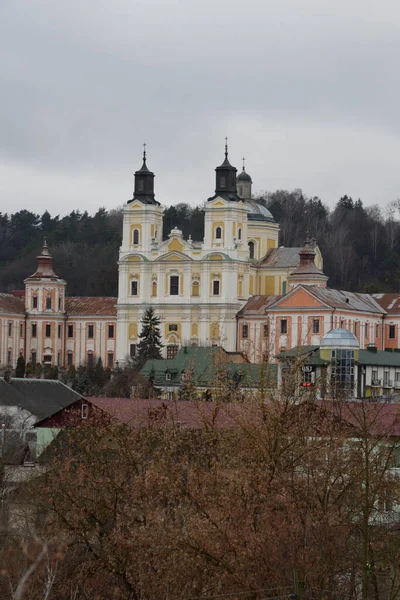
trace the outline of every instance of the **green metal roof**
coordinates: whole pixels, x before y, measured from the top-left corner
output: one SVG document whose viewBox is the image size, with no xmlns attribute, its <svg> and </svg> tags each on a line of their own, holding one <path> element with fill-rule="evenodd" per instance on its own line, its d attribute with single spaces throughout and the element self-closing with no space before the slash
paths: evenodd
<svg viewBox="0 0 400 600">
<path fill-rule="evenodd" d="M 319 346 L 315 345 L 299 345 L 289 350 L 285 350 L 277 355 L 278 358 L 299 358 L 312 353 L 319 349 Z"/>
<path fill-rule="evenodd" d="M 380 351 L 374 352 L 367 350 L 359 350 L 359 359 L 357 362 L 360 364 L 366 365 L 389 366 L 400 367 L 400 352 Z"/>
<path fill-rule="evenodd" d="M 395 352 L 378 350 L 375 352 L 368 350 L 360 349 L 357 363 L 363 365 L 400 367 L 400 352 Z M 320 366 L 328 364 L 329 361 L 320 358 L 320 346 L 298 346 L 287 351 L 282 352 L 276 356 L 280 359 L 304 359 L 305 364 L 310 365 Z"/>
<path fill-rule="evenodd" d="M 154 369 L 154 383 L 155 387 L 167 386 L 180 386 L 182 374 L 186 372 L 191 371 L 194 380 L 199 387 L 209 387 L 216 381 L 220 373 L 224 373 L 228 378 L 237 377 L 242 387 L 252 387 L 257 386 L 263 381 L 268 385 L 275 385 L 277 380 L 277 365 L 272 365 L 229 362 L 229 354 L 219 347 L 186 347 L 179 350 L 174 359 L 151 360 L 146 363 L 141 371 L 141 375 L 147 378 Z M 171 379 L 166 379 L 168 373 Z"/>
</svg>

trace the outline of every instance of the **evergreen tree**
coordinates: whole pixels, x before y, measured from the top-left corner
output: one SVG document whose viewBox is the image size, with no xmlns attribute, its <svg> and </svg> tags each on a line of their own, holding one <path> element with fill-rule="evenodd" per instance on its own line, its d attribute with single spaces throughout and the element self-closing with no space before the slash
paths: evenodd
<svg viewBox="0 0 400 600">
<path fill-rule="evenodd" d="M 156 316 L 152 307 L 149 307 L 145 312 L 142 319 L 142 327 L 140 335 L 139 334 L 140 341 L 138 345 L 137 368 L 141 369 L 146 362 L 151 359 L 162 359 L 161 350 L 163 346 L 161 341 L 160 324 L 160 319 Z"/>
<path fill-rule="evenodd" d="M 94 384 L 100 388 L 104 387 L 105 379 L 105 373 L 101 357 L 99 357 L 95 367 L 93 379 Z"/>
<path fill-rule="evenodd" d="M 17 378 L 23 378 L 25 374 L 25 360 L 22 354 L 18 357 L 16 368 L 16 372 L 15 374 Z"/>
</svg>

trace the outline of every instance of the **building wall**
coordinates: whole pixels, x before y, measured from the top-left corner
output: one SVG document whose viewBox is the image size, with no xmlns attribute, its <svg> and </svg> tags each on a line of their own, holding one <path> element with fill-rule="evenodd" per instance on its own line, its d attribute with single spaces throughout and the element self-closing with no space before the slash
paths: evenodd
<svg viewBox="0 0 400 600">
<path fill-rule="evenodd" d="M 289 307 L 271 311 L 263 315 L 253 315 L 239 316 L 237 320 L 237 351 L 244 351 L 252 362 L 259 362 L 263 356 L 273 357 L 283 349 L 289 349 L 299 345 L 319 345 L 322 337 L 332 329 L 341 327 L 347 329 L 355 334 L 360 344 L 360 348 L 367 348 L 368 344 L 376 344 L 379 349 L 383 349 L 382 328 L 382 316 L 371 313 L 354 313 L 343 311 L 332 314 L 332 310 L 322 310 L 316 304 L 315 308 L 305 307 L 294 310 Z M 318 321 L 319 333 L 313 333 L 313 321 Z M 282 334 L 281 321 L 286 321 L 287 332 Z M 247 337 L 243 338 L 243 325 L 247 326 Z M 268 333 L 264 332 L 267 325 Z"/>
<path fill-rule="evenodd" d="M 243 202 L 230 202 L 217 196 L 213 201 L 207 203 L 205 213 L 205 232 L 203 243 L 184 240 L 181 231 L 173 229 L 166 241 L 144 239 L 145 231 L 150 232 L 157 226 L 156 222 L 162 212 L 160 207 L 142 205 L 139 201 L 133 201 L 124 208 L 123 238 L 119 258 L 119 288 L 117 326 L 117 357 L 120 362 L 134 352 L 138 343 L 139 325 L 146 308 L 151 304 L 161 321 L 162 340 L 167 354 L 167 347 L 188 344 L 210 345 L 219 344 L 229 351 L 236 350 L 236 314 L 252 294 L 257 293 L 262 281 L 258 274 L 257 265 L 249 257 L 249 240 L 256 243 L 255 259 L 264 256 L 269 248 L 278 246 L 279 225 L 265 221 L 249 222 Z M 133 245 L 132 222 L 139 224 L 138 214 L 141 220 L 142 241 L 140 246 Z M 177 293 L 172 293 L 171 277 L 179 279 Z"/>
<path fill-rule="evenodd" d="M 0 314 L 0 369 L 10 365 L 15 366 L 20 353 L 24 354 L 25 348 L 25 316 L 20 314 Z"/>
</svg>

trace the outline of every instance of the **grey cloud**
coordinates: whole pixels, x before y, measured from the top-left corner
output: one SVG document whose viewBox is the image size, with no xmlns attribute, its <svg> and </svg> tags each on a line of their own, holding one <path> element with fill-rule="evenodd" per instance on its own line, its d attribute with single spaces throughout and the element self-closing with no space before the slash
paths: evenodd
<svg viewBox="0 0 400 600">
<path fill-rule="evenodd" d="M 52 202 L 55 211 L 66 212 L 73 206 L 119 205 L 131 194 L 133 170 L 140 165 L 141 142 L 148 141 L 150 166 L 157 171 L 157 195 L 162 202 L 200 202 L 213 192 L 213 169 L 221 159 L 224 135 L 229 135 L 231 156 L 238 166 L 241 154 L 249 156 L 249 168 L 258 189 L 302 187 L 306 193 L 319 195 L 330 203 L 341 193 L 352 193 L 369 203 L 392 200 L 397 191 L 400 142 L 397 100 L 400 90 L 396 61 L 400 48 L 400 6 L 392 2 L 374 3 L 315 0 L 250 0 L 245 4 L 235 1 L 117 0 L 111 4 L 103 0 L 56 2 L 40 0 L 34 3 L 4 2 L 0 8 L 0 73 L 3 91 L 0 102 L 0 158 L 2 178 L 0 208 L 12 198 L 15 209 L 22 207 L 20 198 L 45 210 L 53 185 L 58 189 Z M 19 173 L 18 195 L 9 174 Z M 31 183 L 24 195 L 24 181 Z"/>
</svg>

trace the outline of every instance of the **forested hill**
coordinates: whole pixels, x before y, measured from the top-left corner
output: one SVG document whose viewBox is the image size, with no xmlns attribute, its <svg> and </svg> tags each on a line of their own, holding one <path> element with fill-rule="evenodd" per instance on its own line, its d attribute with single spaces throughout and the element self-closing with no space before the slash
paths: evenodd
<svg viewBox="0 0 400 600">
<path fill-rule="evenodd" d="M 329 278 L 329 286 L 354 291 L 400 291 L 400 201 L 393 202 L 382 209 L 376 206 L 364 207 L 361 201 L 345 196 L 339 200 L 333 210 L 329 210 L 318 198 L 305 196 L 299 189 L 292 192 L 280 191 L 265 194 L 257 199 L 268 207 L 281 227 L 280 244 L 286 246 L 301 246 L 307 234 L 316 238 L 324 257 L 324 269 Z M 45 236 L 55 261 L 55 272 L 67 281 L 69 295 L 117 295 L 117 262 L 122 230 L 122 210 L 107 211 L 100 208 L 94 216 L 74 211 L 64 217 L 52 216 L 47 212 L 40 216 L 26 210 L 10 215 L 0 213 L 0 292 L 10 292 L 14 289 L 22 289 L 24 279 L 35 271 L 36 257 L 40 250 Z M 191 234 L 193 240 L 202 240 L 204 231 L 204 214 L 201 207 L 192 208 L 184 203 L 164 209 L 164 236 L 175 226 L 181 228 L 186 238 Z"/>
</svg>

